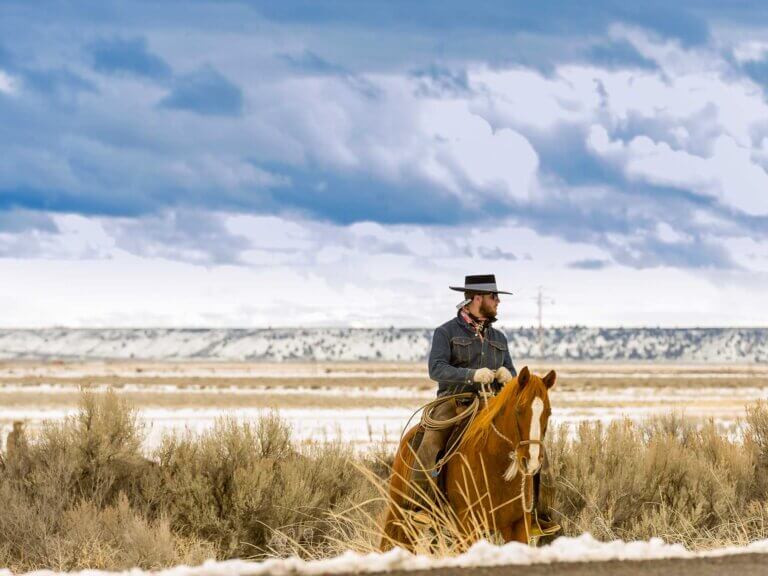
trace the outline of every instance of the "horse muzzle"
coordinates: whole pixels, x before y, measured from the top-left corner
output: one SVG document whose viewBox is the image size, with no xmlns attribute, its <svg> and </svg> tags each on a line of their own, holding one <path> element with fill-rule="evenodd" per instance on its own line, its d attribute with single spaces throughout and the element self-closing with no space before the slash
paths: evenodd
<svg viewBox="0 0 768 576">
<path fill-rule="evenodd" d="M 510 481 L 516 477 L 521 470 L 525 475 L 530 476 L 534 475 L 540 471 L 545 461 L 545 448 L 543 442 L 538 440 L 527 440 L 519 442 L 517 447 L 511 455 L 514 455 L 513 461 L 505 474 L 505 479 Z M 527 447 L 527 456 L 522 449 Z"/>
</svg>

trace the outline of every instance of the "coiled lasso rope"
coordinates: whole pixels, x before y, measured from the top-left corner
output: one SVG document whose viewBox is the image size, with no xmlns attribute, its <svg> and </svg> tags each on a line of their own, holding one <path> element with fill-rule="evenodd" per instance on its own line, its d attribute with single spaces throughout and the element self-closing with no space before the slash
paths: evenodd
<svg viewBox="0 0 768 576">
<path fill-rule="evenodd" d="M 484 390 L 479 393 L 467 392 L 440 397 L 418 408 L 409 418 L 400 439 L 401 442 L 413 419 L 422 410 L 420 424 L 426 430 L 442 430 L 450 428 L 463 421 L 468 420 L 466 427 L 470 426 L 476 417 L 481 407 L 481 402 L 487 402 L 487 398 L 490 394 Z M 445 420 L 436 420 L 430 415 L 437 407 L 447 402 L 472 399 L 467 408 L 453 417 Z M 460 434 L 449 447 L 447 447 L 442 457 L 431 468 L 416 468 L 404 462 L 405 466 L 412 471 L 422 470 L 427 473 L 441 469 L 457 452 L 462 438 Z"/>
</svg>

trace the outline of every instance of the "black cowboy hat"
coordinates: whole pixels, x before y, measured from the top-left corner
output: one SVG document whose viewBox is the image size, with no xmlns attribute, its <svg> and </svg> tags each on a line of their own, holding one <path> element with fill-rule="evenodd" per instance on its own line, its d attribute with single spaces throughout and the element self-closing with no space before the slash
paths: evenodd
<svg viewBox="0 0 768 576">
<path fill-rule="evenodd" d="M 465 277 L 465 285 L 460 287 L 449 286 L 450 289 L 462 292 L 489 293 L 513 294 L 512 293 L 497 289 L 495 275 L 491 274 L 492 275 L 469 275 Z"/>
</svg>

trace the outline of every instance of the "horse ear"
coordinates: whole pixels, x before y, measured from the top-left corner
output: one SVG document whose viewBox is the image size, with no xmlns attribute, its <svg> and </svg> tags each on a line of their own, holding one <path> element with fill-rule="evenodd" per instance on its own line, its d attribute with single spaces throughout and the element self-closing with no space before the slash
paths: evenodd
<svg viewBox="0 0 768 576">
<path fill-rule="evenodd" d="M 543 378 L 543 381 L 547 389 L 550 389 L 555 384 L 557 375 L 556 376 L 556 371 L 552 370 Z"/>
<path fill-rule="evenodd" d="M 526 365 L 520 372 L 517 378 L 518 386 L 521 390 L 526 386 L 530 379 L 530 371 Z"/>
</svg>

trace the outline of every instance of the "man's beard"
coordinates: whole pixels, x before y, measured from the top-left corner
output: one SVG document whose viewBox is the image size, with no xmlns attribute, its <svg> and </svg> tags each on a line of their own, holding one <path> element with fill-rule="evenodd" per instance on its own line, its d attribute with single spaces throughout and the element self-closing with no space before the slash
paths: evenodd
<svg viewBox="0 0 768 576">
<path fill-rule="evenodd" d="M 494 309 L 492 308 L 484 302 L 481 302 L 479 310 L 480 314 L 484 318 L 489 321 L 495 321 L 496 317 Z"/>
</svg>

